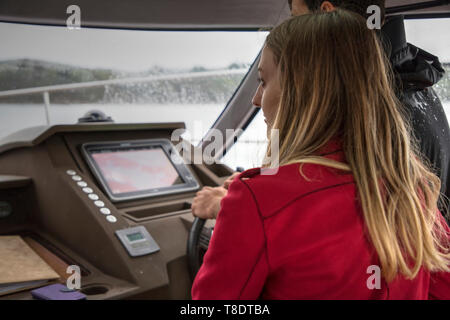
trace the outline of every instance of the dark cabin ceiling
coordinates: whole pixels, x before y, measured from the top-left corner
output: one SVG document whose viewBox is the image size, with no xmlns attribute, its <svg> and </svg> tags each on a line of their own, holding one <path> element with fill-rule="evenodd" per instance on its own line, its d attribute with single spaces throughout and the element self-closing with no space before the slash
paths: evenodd
<svg viewBox="0 0 450 320">
<path fill-rule="evenodd" d="M 287 0 L 106 0 L 0 0 L 0 21 L 54 25 L 65 25 L 68 15 L 65 10 L 69 5 L 76 4 L 81 8 L 81 26 L 88 27 L 125 28 L 138 29 L 253 29 L 274 26 L 289 15 Z M 417 10 L 407 13 L 450 13 L 450 1 L 404 0 L 386 0 L 387 7 L 395 7 L 426 2 L 445 4 L 434 8 Z"/>
</svg>

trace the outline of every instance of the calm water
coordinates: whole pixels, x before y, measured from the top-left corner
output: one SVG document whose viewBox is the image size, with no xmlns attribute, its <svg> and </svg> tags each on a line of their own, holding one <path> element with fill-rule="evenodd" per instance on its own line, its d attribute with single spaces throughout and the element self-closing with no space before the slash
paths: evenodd
<svg viewBox="0 0 450 320">
<path fill-rule="evenodd" d="M 185 122 L 188 130 L 192 133 L 194 139 L 197 140 L 202 137 L 211 126 L 223 110 L 224 105 L 110 105 L 94 105 L 82 104 L 80 105 L 51 105 L 50 110 L 50 124 L 73 124 L 88 111 L 93 110 L 100 110 L 111 116 L 116 123 L 137 123 L 160 122 Z M 21 129 L 33 126 L 46 125 L 46 118 L 44 106 L 39 104 L 0 104 L 0 139 L 12 133 Z M 444 106 L 448 118 L 450 119 L 450 101 L 445 101 Z"/>
<path fill-rule="evenodd" d="M 94 109 L 103 111 L 118 123 L 178 122 L 185 122 L 187 129 L 191 135 L 191 141 L 197 143 L 212 125 L 223 110 L 224 105 L 51 105 L 50 112 L 50 124 L 73 124 L 87 112 Z M 266 125 L 260 112 L 253 122 L 243 134 L 236 145 L 225 155 L 223 162 L 235 169 L 238 165 L 247 168 L 260 166 L 263 158 L 266 146 Z M 47 124 L 44 106 L 37 104 L 24 105 L 0 104 L 0 139 L 20 129 Z M 448 119 L 450 119 L 450 101 L 445 101 L 444 106 Z"/>
<path fill-rule="evenodd" d="M 184 122 L 190 135 L 190 139 L 194 144 L 198 143 L 224 109 L 224 105 L 104 105 L 54 105 L 50 106 L 50 124 L 75 124 L 80 117 L 90 110 L 100 110 L 110 117 L 117 123 L 179 122 Z M 262 117 L 258 116 L 233 149 L 226 156 L 223 161 L 232 168 L 239 166 L 246 168 L 259 166 L 264 155 L 266 127 Z M 0 140 L 12 133 L 25 128 L 47 124 L 45 109 L 43 105 L 37 104 L 0 104 Z M 185 139 L 189 137 L 184 135 Z"/>
<path fill-rule="evenodd" d="M 115 105 L 97 105 L 81 104 L 79 105 L 51 105 L 49 116 L 50 124 L 73 124 L 87 112 L 91 110 L 100 110 L 113 119 L 117 123 L 138 123 L 161 122 L 185 122 L 188 129 L 197 140 L 208 130 L 220 114 L 224 106 L 222 105 Z M 45 109 L 43 105 L 37 104 L 0 104 L 0 139 L 18 130 L 29 127 L 43 125 L 47 124 Z"/>
</svg>

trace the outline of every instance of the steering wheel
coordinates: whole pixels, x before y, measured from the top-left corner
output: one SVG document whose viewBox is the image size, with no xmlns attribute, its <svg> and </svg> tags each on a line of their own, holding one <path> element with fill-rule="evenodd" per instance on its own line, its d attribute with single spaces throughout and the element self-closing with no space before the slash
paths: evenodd
<svg viewBox="0 0 450 320">
<path fill-rule="evenodd" d="M 202 262 L 200 252 L 200 239 L 204 225 L 207 220 L 196 217 L 194 221 L 190 230 L 187 245 L 187 251 L 189 270 L 190 276 L 193 281 L 197 273 L 200 268 Z"/>
</svg>

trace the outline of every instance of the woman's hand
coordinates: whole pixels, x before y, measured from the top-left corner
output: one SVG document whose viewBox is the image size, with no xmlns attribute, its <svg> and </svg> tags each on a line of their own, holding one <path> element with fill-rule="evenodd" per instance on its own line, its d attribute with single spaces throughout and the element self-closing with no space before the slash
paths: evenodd
<svg viewBox="0 0 450 320">
<path fill-rule="evenodd" d="M 227 189 L 223 187 L 215 187 L 215 188 L 207 186 L 198 192 L 193 200 L 192 205 L 192 212 L 194 216 L 204 219 L 216 219 L 217 215 L 220 210 L 220 206 L 221 200 L 225 197 L 227 193 Z"/>
<path fill-rule="evenodd" d="M 226 180 L 221 187 L 204 187 L 201 191 L 197 192 L 196 196 L 193 200 L 192 205 L 192 212 L 194 216 L 204 219 L 216 219 L 218 214 L 220 210 L 220 204 L 222 199 L 226 196 L 229 185 L 233 182 L 234 178 L 240 174 L 240 172 L 235 172 Z"/>
<path fill-rule="evenodd" d="M 223 188 L 228 189 L 229 185 L 233 182 L 234 178 L 238 176 L 241 172 L 237 172 L 233 173 L 229 178 L 227 178 L 223 184 Z"/>
</svg>

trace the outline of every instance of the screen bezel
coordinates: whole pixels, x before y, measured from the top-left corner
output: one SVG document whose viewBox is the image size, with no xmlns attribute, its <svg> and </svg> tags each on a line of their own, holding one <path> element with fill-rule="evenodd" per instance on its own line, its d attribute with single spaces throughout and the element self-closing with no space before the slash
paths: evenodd
<svg viewBox="0 0 450 320">
<path fill-rule="evenodd" d="M 176 157 L 181 158 L 177 151 L 169 140 L 165 139 L 151 139 L 149 140 L 135 140 L 104 142 L 91 142 L 83 144 L 81 148 L 84 157 L 92 173 L 97 180 L 101 188 L 108 196 L 112 202 L 116 202 L 139 199 L 159 196 L 184 192 L 195 191 L 199 189 L 199 184 L 196 179 L 187 166 L 183 161 L 178 161 L 181 163 L 174 163 L 171 157 Z M 92 154 L 98 151 L 113 151 L 125 150 L 153 149 L 156 148 L 161 148 L 167 157 L 169 162 L 177 172 L 183 183 L 167 187 L 150 189 L 124 193 L 113 193 L 95 160 L 93 159 Z"/>
</svg>

